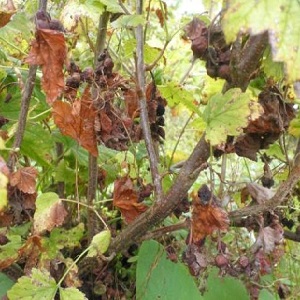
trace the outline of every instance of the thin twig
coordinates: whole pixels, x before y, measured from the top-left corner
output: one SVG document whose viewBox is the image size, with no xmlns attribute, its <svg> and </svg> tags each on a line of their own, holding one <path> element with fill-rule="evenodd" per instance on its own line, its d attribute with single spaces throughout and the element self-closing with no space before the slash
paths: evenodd
<svg viewBox="0 0 300 300">
<path fill-rule="evenodd" d="M 17 157 L 16 156 L 16 152 L 19 151 L 21 144 L 23 140 L 26 124 L 29 107 L 31 98 L 35 84 L 37 67 L 36 65 L 31 65 L 29 68 L 27 81 L 26 81 L 24 89 L 22 92 L 21 105 L 20 113 L 18 121 L 18 126 L 17 128 L 13 145 L 13 151 L 10 153 L 7 164 L 8 168 L 13 172 L 15 165 Z M 45 11 L 47 7 L 47 0 L 39 0 L 39 9 Z"/>
<path fill-rule="evenodd" d="M 88 184 L 87 201 L 88 205 L 92 207 L 96 196 L 97 183 L 98 171 L 97 157 L 92 156 L 94 155 L 89 154 L 89 177 Z M 105 12 L 100 16 L 97 35 L 94 62 L 94 66 L 96 69 L 98 62 L 98 57 L 100 53 L 102 53 L 105 48 L 107 26 L 109 18 L 109 12 Z M 89 242 L 95 234 L 97 230 L 96 221 L 93 215 L 88 210 L 88 236 Z M 98 87 L 94 84 L 91 92 L 93 101 L 95 101 L 98 96 Z"/>
<path fill-rule="evenodd" d="M 170 169 L 171 168 L 173 159 L 178 146 L 181 138 L 184 133 L 186 128 L 194 115 L 194 113 L 193 111 L 185 123 L 181 130 L 179 134 L 179 136 L 173 149 L 170 160 L 168 168 Z"/>
<path fill-rule="evenodd" d="M 141 124 L 143 132 L 145 142 L 147 150 L 149 157 L 151 174 L 154 185 L 156 200 L 157 202 L 161 202 L 163 198 L 163 192 L 161 182 L 161 177 L 158 170 L 158 159 L 156 155 L 155 148 L 151 137 L 151 133 L 149 123 L 147 104 L 145 93 L 145 76 L 144 72 L 145 68 L 144 61 L 144 46 L 143 29 L 142 25 L 138 25 L 136 29 L 136 41 L 137 39 L 136 56 L 137 87 L 140 106 L 140 110 Z M 137 14 L 142 14 L 142 0 L 137 0 L 136 4 L 137 6 Z"/>
<path fill-rule="evenodd" d="M 146 71 L 150 71 L 155 67 L 158 62 L 163 56 L 168 45 L 170 41 L 168 40 L 167 40 L 164 45 L 156 59 L 149 65 L 146 65 L 145 69 Z"/>
</svg>

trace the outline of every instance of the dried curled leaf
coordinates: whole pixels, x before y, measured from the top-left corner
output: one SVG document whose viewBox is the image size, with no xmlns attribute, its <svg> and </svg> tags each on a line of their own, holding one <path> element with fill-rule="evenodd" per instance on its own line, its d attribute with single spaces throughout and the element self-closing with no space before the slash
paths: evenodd
<svg viewBox="0 0 300 300">
<path fill-rule="evenodd" d="M 69 136 L 75 139 L 79 144 L 90 152 L 93 156 L 97 157 L 98 153 L 96 137 L 94 128 L 95 118 L 96 112 L 91 100 L 90 97 L 89 89 L 86 89 L 83 95 L 81 100 L 77 100 L 72 104 L 66 102 L 58 101 L 53 102 L 53 110 L 52 112 L 55 124 L 60 128 L 62 134 Z"/>
<path fill-rule="evenodd" d="M 34 167 L 25 167 L 18 170 L 10 175 L 10 182 L 11 186 L 15 186 L 21 191 L 28 194 L 34 194 L 36 191 L 36 179 L 38 172 Z"/>
<path fill-rule="evenodd" d="M 147 210 L 148 207 L 142 203 L 138 203 L 138 194 L 134 187 L 133 183 L 130 177 L 124 177 L 117 179 L 114 183 L 114 187 L 113 204 L 120 209 L 121 212 L 127 223 L 130 223 L 137 217 L 142 213 Z"/>
<path fill-rule="evenodd" d="M 66 58 L 66 48 L 65 41 L 63 33 L 56 30 L 46 29 L 36 29 L 36 39 L 32 41 L 31 45 L 31 49 L 29 55 L 25 61 L 31 65 L 38 65 L 42 66 L 42 71 L 43 75 L 42 82 L 42 86 L 46 94 L 46 99 L 49 104 L 52 104 L 63 91 L 64 89 L 64 81 L 63 68 L 64 62 Z"/>
<path fill-rule="evenodd" d="M 203 185 L 198 192 L 198 196 L 194 197 L 193 202 L 192 225 L 192 239 L 193 243 L 197 243 L 202 241 L 205 237 L 212 234 L 216 229 L 223 230 L 227 230 L 229 225 L 229 221 L 227 212 L 217 205 L 217 200 L 213 194 L 210 191 L 206 185 Z"/>
<path fill-rule="evenodd" d="M 6 6 L 4 7 L 4 11 L 0 10 L 0 28 L 5 26 L 10 20 L 13 14 L 14 15 L 16 13 L 16 9 L 14 5 L 12 0 L 8 0 Z"/>
</svg>

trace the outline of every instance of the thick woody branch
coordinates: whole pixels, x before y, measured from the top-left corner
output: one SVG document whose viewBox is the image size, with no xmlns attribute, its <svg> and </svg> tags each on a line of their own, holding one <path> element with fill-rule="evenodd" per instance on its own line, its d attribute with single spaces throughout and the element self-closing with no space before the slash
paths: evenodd
<svg viewBox="0 0 300 300">
<path fill-rule="evenodd" d="M 203 136 L 194 149 L 191 155 L 181 169 L 175 182 L 168 192 L 165 196 L 162 202 L 158 202 L 141 215 L 132 223 L 119 234 L 111 244 L 109 251 L 112 252 L 118 252 L 128 248 L 133 243 L 145 235 L 151 228 L 164 220 L 177 206 L 186 195 L 192 185 L 199 175 L 200 171 L 208 167 L 206 162 L 209 157 L 210 151 L 209 144 L 205 141 L 205 137 Z"/>
<path fill-rule="evenodd" d="M 243 47 L 241 47 L 241 41 L 239 37 L 232 48 L 231 61 L 230 67 L 231 73 L 231 80 L 227 83 L 226 90 L 235 87 L 240 87 L 244 91 L 246 90 L 251 78 L 258 67 L 263 54 L 266 47 L 268 43 L 268 32 L 263 33 L 255 36 L 250 36 Z"/>
<path fill-rule="evenodd" d="M 147 104 L 145 92 L 145 76 L 144 53 L 144 40 L 143 29 L 142 25 L 138 25 L 136 29 L 136 38 L 137 42 L 136 53 L 136 68 L 138 97 L 139 99 L 141 124 L 144 138 L 149 158 L 150 166 L 151 173 L 154 186 L 156 201 L 161 202 L 163 198 L 163 192 L 161 182 L 161 177 L 159 173 L 158 166 L 158 160 L 152 138 L 149 123 Z M 141 15 L 143 6 L 141 0 L 137 0 L 137 13 Z"/>
</svg>

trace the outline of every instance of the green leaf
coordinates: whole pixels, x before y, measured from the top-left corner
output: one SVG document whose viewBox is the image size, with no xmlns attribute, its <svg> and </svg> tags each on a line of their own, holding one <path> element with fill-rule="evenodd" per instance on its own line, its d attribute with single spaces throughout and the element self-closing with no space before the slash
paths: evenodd
<svg viewBox="0 0 300 300">
<path fill-rule="evenodd" d="M 160 49 L 152 47 L 146 43 L 144 46 L 144 60 L 146 64 L 150 64 L 157 59 L 157 58 L 160 53 Z M 135 39 L 129 39 L 125 41 L 123 46 L 124 50 L 125 58 L 129 59 L 132 58 L 133 58 L 133 54 L 136 50 L 136 44 L 137 44 Z"/>
<path fill-rule="evenodd" d="M 268 291 L 267 289 L 262 289 L 259 294 L 259 298 L 257 299 L 262 300 L 272 300 L 279 299 L 279 298 L 276 294 L 276 296 Z"/>
<path fill-rule="evenodd" d="M 285 63 L 287 76 L 290 81 L 294 81 L 300 79 L 300 56 L 299 45 L 300 35 L 298 23 L 300 8 L 298 1 L 274 0 L 248 1 L 250 0 L 232 0 L 222 20 L 222 24 L 227 42 L 233 42 L 240 30 L 253 34 L 257 34 L 269 29 L 269 39 L 272 49 L 273 59 L 276 61 L 281 61 Z"/>
<path fill-rule="evenodd" d="M 93 1 L 95 2 L 99 2 L 99 1 L 104 5 L 106 6 L 106 10 L 113 13 L 124 13 L 124 12 L 118 1 L 119 0 L 100 0 L 98 1 Z"/>
<path fill-rule="evenodd" d="M 88 252 L 87 257 L 93 257 L 98 255 L 99 254 L 104 254 L 107 250 L 109 246 L 111 238 L 111 233 L 109 230 L 105 230 L 99 233 L 94 236 L 89 247 L 89 251 Z"/>
<path fill-rule="evenodd" d="M 51 156 L 51 152 L 54 147 L 54 142 L 49 131 L 43 128 L 41 124 L 35 123 L 36 124 L 31 124 L 26 127 L 24 138 L 22 142 L 21 149 L 22 154 L 26 155 L 37 162 L 43 166 L 49 166 L 49 159 Z"/>
<path fill-rule="evenodd" d="M 75 183 L 75 179 L 76 175 L 75 170 L 71 168 L 68 166 L 68 162 L 63 159 L 62 159 L 55 168 L 54 171 L 54 178 L 57 182 L 74 183 Z"/>
<path fill-rule="evenodd" d="M 103 4 L 99 1 L 89 0 L 84 1 L 76 0 L 71 0 L 67 2 L 67 3 L 64 7 L 61 13 L 61 20 L 63 20 L 63 25 L 64 23 L 65 28 L 69 29 L 73 27 L 72 26 L 76 25 L 76 18 L 74 18 L 75 14 L 77 16 L 82 16 L 90 18 L 95 24 L 98 22 L 99 16 L 103 13 L 105 9 Z"/>
<path fill-rule="evenodd" d="M 58 288 L 55 281 L 51 276 L 49 272 L 45 270 L 42 271 L 37 269 L 32 269 L 32 273 L 31 276 L 25 276 L 21 277 L 18 281 L 7 293 L 10 300 L 53 300 Z"/>
<path fill-rule="evenodd" d="M 271 48 L 268 46 L 264 54 L 265 58 L 262 63 L 264 72 L 265 73 L 267 77 L 274 77 L 272 78 L 276 81 L 280 81 L 284 76 L 284 66 L 282 62 L 274 62 L 272 58 L 272 55 Z"/>
<path fill-rule="evenodd" d="M 256 119 L 263 111 L 260 105 L 256 102 L 251 102 L 251 94 L 248 92 L 243 94 L 239 88 L 229 89 L 225 94 L 219 93 L 211 97 L 203 114 L 203 117 L 207 124 L 206 133 L 206 138 L 210 141 L 211 145 L 216 145 L 226 141 L 227 135 L 237 136 L 242 132 L 242 128 L 246 127 L 249 121 L 249 117 Z"/>
<path fill-rule="evenodd" d="M 6 234 L 9 241 L 9 242 L 4 245 L 1 245 L 0 248 L 0 265 L 4 264 L 4 266 L 7 262 L 8 260 L 11 264 L 12 263 L 17 260 L 19 255 L 18 252 L 18 251 L 22 246 L 21 236 L 17 235 Z"/>
<path fill-rule="evenodd" d="M 14 281 L 13 281 L 3 273 L 0 272 L 0 298 L 1 300 L 3 296 L 6 295 L 7 291 L 14 285 Z"/>
<path fill-rule="evenodd" d="M 111 26 L 116 29 L 119 28 L 127 28 L 136 27 L 139 25 L 144 25 L 146 21 L 144 17 L 141 15 L 135 14 L 131 14 L 133 15 L 123 15 L 120 17 L 115 21 L 111 23 Z"/>
<path fill-rule="evenodd" d="M 63 228 L 55 228 L 51 230 L 50 237 L 43 237 L 42 240 L 42 245 L 44 249 L 46 249 L 47 254 L 46 256 L 51 259 L 52 259 L 56 258 L 58 254 L 60 254 L 59 250 L 66 249 L 73 249 L 80 246 L 80 241 L 84 235 L 84 225 L 85 224 L 81 223 L 75 227 L 68 230 Z"/>
<path fill-rule="evenodd" d="M 73 287 L 69 288 L 59 288 L 60 296 L 60 300 L 71 300 L 69 299 L 76 300 L 87 300 L 87 299 L 84 294 L 77 289 Z"/>
<path fill-rule="evenodd" d="M 181 263 L 174 263 L 166 258 L 166 253 L 163 246 L 155 241 L 152 240 L 143 242 L 138 255 L 138 259 L 136 275 L 136 300 L 150 300 L 157 299 L 164 300 L 185 299 L 194 300 L 203 299 L 198 290 L 193 278 L 189 273 L 186 267 Z"/>
<path fill-rule="evenodd" d="M 220 299 L 224 300 L 241 299 L 245 300 L 250 299 L 247 291 L 245 287 L 240 280 L 228 276 L 222 277 L 218 277 L 218 271 L 215 267 L 210 273 L 207 282 L 207 292 L 203 296 L 205 300 L 213 300 Z"/>
<path fill-rule="evenodd" d="M 82 238 L 84 234 L 84 225 L 85 224 L 81 223 L 75 227 L 68 230 L 67 229 L 59 228 L 55 228 L 51 231 L 50 236 L 50 243 L 56 245 L 57 249 L 70 248 L 74 248 L 78 246 L 80 246 L 80 241 Z"/>
<path fill-rule="evenodd" d="M 194 96 L 192 91 L 190 90 L 185 89 L 177 84 L 173 82 L 169 82 L 168 84 L 164 85 L 158 86 L 158 88 L 161 94 L 167 101 L 169 106 L 174 106 L 178 104 L 182 104 L 188 109 L 192 112 L 194 112 L 200 116 L 202 116 L 202 114 L 198 108 L 194 103 Z"/>
</svg>

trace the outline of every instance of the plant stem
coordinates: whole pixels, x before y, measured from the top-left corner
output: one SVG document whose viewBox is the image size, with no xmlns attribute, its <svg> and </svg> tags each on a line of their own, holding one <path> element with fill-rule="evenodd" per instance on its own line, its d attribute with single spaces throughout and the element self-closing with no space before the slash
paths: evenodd
<svg viewBox="0 0 300 300">
<path fill-rule="evenodd" d="M 89 154 L 89 177 L 88 184 L 87 201 L 88 205 L 92 207 L 96 196 L 97 183 L 98 171 L 97 157 L 92 156 L 94 155 Z M 97 35 L 94 62 L 94 66 L 96 69 L 98 62 L 98 57 L 101 52 L 105 49 L 106 36 L 108 19 L 109 19 L 109 12 L 105 12 L 100 16 Z M 88 209 L 88 225 L 87 223 L 88 231 L 88 236 L 89 242 L 95 234 L 97 230 L 97 226 L 94 226 L 97 224 L 96 220 Z M 94 84 L 91 92 L 93 101 L 95 101 L 98 94 L 97 88 Z"/>
<path fill-rule="evenodd" d="M 21 106 L 20 113 L 18 121 L 18 126 L 16 131 L 14 143 L 12 148 L 15 150 L 10 153 L 8 160 L 7 165 L 11 172 L 13 171 L 15 166 L 16 160 L 16 151 L 20 148 L 24 135 L 29 107 L 31 98 L 35 84 L 37 67 L 35 64 L 29 67 L 27 82 L 26 80 L 24 91 L 22 91 Z M 47 0 L 39 0 L 39 9 L 45 11 L 47 7 Z"/>
<path fill-rule="evenodd" d="M 151 137 L 151 133 L 149 123 L 147 104 L 145 93 L 145 79 L 144 50 L 144 46 L 143 29 L 142 25 L 138 25 L 136 29 L 136 38 L 137 42 L 136 53 L 136 61 L 137 83 L 137 88 L 140 107 L 140 112 L 141 124 L 144 138 L 149 158 L 150 164 L 150 168 L 155 191 L 156 201 L 161 202 L 163 198 L 163 192 L 161 184 L 161 177 L 158 170 L 158 159 L 156 154 L 154 145 Z M 137 0 L 136 4 L 137 10 L 137 14 L 142 14 L 142 9 L 143 5 L 142 0 Z"/>
</svg>

